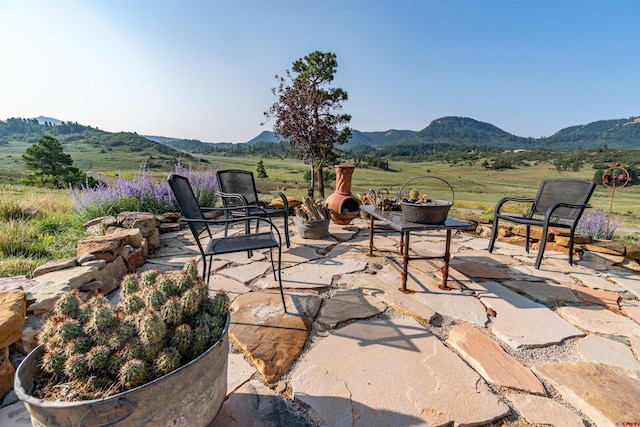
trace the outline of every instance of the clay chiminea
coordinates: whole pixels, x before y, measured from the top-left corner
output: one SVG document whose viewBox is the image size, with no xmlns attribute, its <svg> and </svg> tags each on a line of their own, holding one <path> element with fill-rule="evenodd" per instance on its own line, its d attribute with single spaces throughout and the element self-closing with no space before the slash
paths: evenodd
<svg viewBox="0 0 640 427">
<path fill-rule="evenodd" d="M 326 199 L 325 204 L 331 211 L 331 219 L 335 224 L 346 225 L 350 223 L 355 217 L 359 215 L 359 202 L 351 193 L 351 182 L 352 176 L 355 166 L 343 164 L 335 166 L 336 174 L 336 191 Z"/>
</svg>

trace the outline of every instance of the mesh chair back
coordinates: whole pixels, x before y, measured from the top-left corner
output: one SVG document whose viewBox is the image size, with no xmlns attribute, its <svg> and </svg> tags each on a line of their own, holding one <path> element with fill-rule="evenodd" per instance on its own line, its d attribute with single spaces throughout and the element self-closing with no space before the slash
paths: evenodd
<svg viewBox="0 0 640 427">
<path fill-rule="evenodd" d="M 168 179 L 169 185 L 177 200 L 184 217 L 194 219 L 204 219 L 203 215 L 192 188 L 187 178 L 176 174 L 171 174 Z M 207 223 L 189 222 L 189 225 L 194 236 L 199 236 L 203 231 L 208 229 Z"/>
<path fill-rule="evenodd" d="M 595 188 L 595 183 L 590 180 L 568 179 L 551 179 L 542 181 L 537 194 L 532 214 L 543 215 L 549 207 L 558 203 L 577 204 L 575 205 L 587 204 Z M 561 207 L 554 211 L 553 217 L 573 222 L 577 221 L 584 209 L 569 208 Z"/>
<path fill-rule="evenodd" d="M 258 205 L 258 197 L 253 174 L 251 171 L 237 170 L 224 170 L 220 171 L 217 171 L 217 179 L 220 190 L 225 193 L 229 193 L 240 194 L 245 197 L 249 205 Z M 228 198 L 223 198 L 224 206 L 227 207 L 234 207 L 242 204 L 238 199 Z"/>
</svg>

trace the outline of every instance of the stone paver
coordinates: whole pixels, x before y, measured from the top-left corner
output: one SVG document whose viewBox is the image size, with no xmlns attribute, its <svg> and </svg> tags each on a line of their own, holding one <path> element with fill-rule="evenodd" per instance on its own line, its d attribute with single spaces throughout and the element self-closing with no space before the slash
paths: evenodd
<svg viewBox="0 0 640 427">
<path fill-rule="evenodd" d="M 304 245 L 319 248 L 326 249 L 337 244 L 339 242 L 330 235 L 328 237 L 320 239 L 305 239 L 298 235 L 291 237 L 291 241 L 292 245 Z"/>
<path fill-rule="evenodd" d="M 0 408 L 0 425 L 8 427 L 32 427 L 33 425 L 28 411 L 23 402 L 19 401 L 10 405 Z"/>
<path fill-rule="evenodd" d="M 502 269 L 510 265 L 513 265 L 519 262 L 509 255 L 499 254 L 494 252 L 492 253 L 487 252 L 486 247 L 480 250 L 466 250 L 452 256 L 451 261 L 452 264 L 456 262 L 475 262 L 483 264 L 490 267 Z"/>
<path fill-rule="evenodd" d="M 631 422 L 637 422 L 640 418 L 640 400 L 633 397 L 640 396 L 640 382 L 617 373 L 608 368 L 598 365 L 581 362 L 579 363 L 554 363 L 534 366 L 534 371 L 552 384 L 555 389 L 559 391 L 563 399 L 588 416 L 599 426 L 606 426 L 625 425 L 618 423 Z"/>
<path fill-rule="evenodd" d="M 236 354 L 232 353 L 228 355 L 227 390 L 227 395 L 229 395 L 236 391 L 239 387 L 248 382 L 257 371 L 254 366 L 247 362 L 242 354 Z"/>
<path fill-rule="evenodd" d="M 635 353 L 636 358 L 640 359 L 640 337 L 632 336 L 630 337 L 629 338 L 629 343 L 630 341 L 632 351 Z"/>
<path fill-rule="evenodd" d="M 282 263 L 301 263 L 320 258 L 322 257 L 315 248 L 308 246 L 299 246 L 293 247 L 285 250 L 283 248 L 282 257 Z"/>
<path fill-rule="evenodd" d="M 338 289 L 335 294 L 325 301 L 321 308 L 318 316 L 316 320 L 319 324 L 331 329 L 335 328 L 339 322 L 354 319 L 364 319 L 374 316 L 383 312 L 387 307 L 383 302 L 372 296 L 363 293 L 359 290 L 355 289 L 351 290 L 344 290 Z"/>
<path fill-rule="evenodd" d="M 231 306 L 232 312 L 231 318 L 230 335 L 235 342 L 246 354 L 267 382 L 271 383 L 278 379 L 285 373 L 300 354 L 309 335 L 313 321 L 318 311 L 321 302 L 321 298 L 314 296 L 288 295 L 284 296 L 289 314 L 284 313 L 280 293 L 251 292 L 237 297 Z"/>
<path fill-rule="evenodd" d="M 590 334 L 578 341 L 577 350 L 586 361 L 603 364 L 612 367 L 622 369 L 629 372 L 636 373 L 640 373 L 640 362 L 634 356 L 630 348 L 621 342 L 595 335 Z"/>
<path fill-rule="evenodd" d="M 334 276 L 350 273 L 363 270 L 366 266 L 365 262 L 349 259 L 326 258 L 315 260 L 282 270 L 282 283 L 284 288 L 297 289 L 318 289 L 330 287 Z M 265 289 L 278 287 L 278 282 L 271 276 L 267 276 L 255 283 L 257 287 Z"/>
<path fill-rule="evenodd" d="M 580 302 L 579 298 L 567 287 L 562 285 L 557 285 L 545 282 L 536 281 L 532 282 L 528 281 L 513 280 L 502 282 L 502 284 L 519 293 L 528 295 L 534 300 L 550 304 L 562 301 L 576 303 Z"/>
<path fill-rule="evenodd" d="M 568 306 L 564 307 L 560 307 L 556 310 L 561 316 L 582 329 L 595 333 L 619 335 L 626 336 L 640 336 L 640 326 L 632 320 L 618 314 L 612 312 L 601 306 L 585 306 L 575 307 Z"/>
<path fill-rule="evenodd" d="M 450 331 L 447 341 L 462 357 L 465 361 L 489 383 L 544 396 L 546 393 L 543 385 L 528 368 L 524 366 L 507 353 L 493 340 L 468 324 L 456 327 Z"/>
<path fill-rule="evenodd" d="M 231 302 L 238 296 L 247 293 L 252 289 L 242 283 L 230 278 L 215 274 L 211 276 L 208 284 L 209 294 L 211 296 L 215 295 L 216 292 L 221 291 L 225 291 Z"/>
<path fill-rule="evenodd" d="M 619 297 L 618 293 L 605 290 L 593 289 L 585 286 L 573 285 L 571 288 L 578 296 L 583 301 L 590 304 L 596 304 L 604 306 L 617 311 L 619 308 L 618 303 Z"/>
<path fill-rule="evenodd" d="M 416 292 L 411 296 L 418 302 L 431 308 L 439 314 L 452 317 L 479 326 L 484 326 L 488 320 L 486 308 L 475 296 L 467 295 L 456 289 L 448 291 L 439 290 L 436 285 L 441 282 L 433 281 L 434 285 L 428 292 Z"/>
<path fill-rule="evenodd" d="M 292 385 L 295 398 L 308 405 L 317 416 L 319 425 L 354 425 L 362 426 L 383 425 L 469 425 L 486 423 L 509 414 L 509 408 L 492 392 L 481 378 L 439 340 L 414 320 L 398 319 L 356 322 L 340 329 L 317 344 L 299 363 L 292 375 Z M 449 391 L 456 389 L 455 396 Z"/>
<path fill-rule="evenodd" d="M 491 327 L 492 333 L 511 347 L 515 349 L 523 347 L 538 347 L 561 342 L 569 337 L 584 336 L 582 332 L 568 323 L 548 308 L 514 292 L 495 282 L 484 282 L 480 283 L 474 283 L 470 286 L 479 294 L 480 299 L 484 305 L 494 310 L 497 314 Z"/>
<path fill-rule="evenodd" d="M 246 252 L 233 253 L 216 255 L 214 259 L 218 258 L 219 259 L 226 260 L 230 262 L 235 264 L 239 264 L 243 265 L 253 263 L 259 261 L 268 260 L 268 250 L 266 255 L 259 251 L 254 251 L 250 258 Z M 277 253 L 273 255 L 277 258 Z"/>
<path fill-rule="evenodd" d="M 475 239 L 462 241 L 460 244 L 471 249 L 478 250 L 486 250 L 489 245 L 489 239 L 484 239 L 477 238 Z M 496 241 L 496 249 L 502 249 L 502 244 Z M 486 255 L 489 255 L 488 251 Z M 507 255 L 511 255 L 509 252 Z M 503 251 L 499 253 L 504 253 Z"/>
<path fill-rule="evenodd" d="M 290 411 L 281 397 L 272 390 L 258 381 L 250 381 L 235 392 L 225 401 L 220 411 L 209 427 L 242 427 L 246 426 L 265 427 L 305 427 L 310 425 L 303 417 Z"/>
<path fill-rule="evenodd" d="M 560 273 L 555 270 L 547 270 L 543 265 L 540 269 L 536 269 L 532 266 L 524 265 L 516 265 L 511 267 L 511 270 L 520 273 L 520 279 L 525 280 L 540 280 L 551 281 L 560 284 L 572 284 L 576 282 L 568 275 Z"/>
<path fill-rule="evenodd" d="M 481 263 L 473 261 L 469 261 L 465 262 L 458 262 L 451 265 L 451 267 L 468 277 L 472 279 L 502 280 L 508 280 L 512 277 L 504 273 L 493 267 L 487 266 Z"/>
<path fill-rule="evenodd" d="M 568 427 L 584 427 L 584 423 L 581 417 L 567 408 L 548 398 L 529 394 L 508 394 L 507 397 L 512 403 L 515 408 L 529 423 L 537 425 L 550 425 Z"/>
<path fill-rule="evenodd" d="M 571 273 L 570 276 L 576 279 L 586 286 L 591 288 L 605 290 L 609 291 L 620 292 L 624 290 L 624 288 L 604 278 L 587 272 L 583 273 Z"/>
<path fill-rule="evenodd" d="M 248 284 L 255 279 L 262 276 L 265 272 L 271 268 L 271 263 L 267 261 L 261 261 L 257 262 L 254 262 L 250 264 L 226 268 L 221 269 L 217 271 L 218 274 L 236 280 L 241 283 Z"/>
<path fill-rule="evenodd" d="M 624 300 L 620 302 L 620 307 L 625 315 L 629 317 L 638 323 L 640 323 L 640 301 L 634 300 Z"/>
<path fill-rule="evenodd" d="M 607 271 L 607 277 L 617 284 L 634 294 L 636 297 L 640 298 L 640 275 L 636 274 L 632 274 L 624 272 L 620 272 L 612 270 Z"/>
</svg>

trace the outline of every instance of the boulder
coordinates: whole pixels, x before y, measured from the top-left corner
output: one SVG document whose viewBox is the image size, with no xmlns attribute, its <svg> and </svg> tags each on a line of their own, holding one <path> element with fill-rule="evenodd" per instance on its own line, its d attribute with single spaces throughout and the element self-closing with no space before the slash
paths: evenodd
<svg viewBox="0 0 640 427">
<path fill-rule="evenodd" d="M 147 241 L 149 250 L 154 250 L 160 247 L 160 233 L 158 229 L 156 228 L 153 233 L 149 236 L 147 236 Z"/>
<path fill-rule="evenodd" d="M 160 224 L 159 229 L 160 234 L 172 232 L 176 232 L 181 230 L 182 226 L 180 223 L 174 222 L 176 223 L 164 223 Z"/>
<path fill-rule="evenodd" d="M 127 239 L 127 235 L 117 234 L 110 234 L 112 235 L 100 236 L 92 236 L 81 239 L 77 244 L 77 254 L 78 258 L 88 254 L 94 255 L 96 259 L 103 259 L 107 262 L 112 262 L 118 255 L 121 249 L 124 245 Z"/>
<path fill-rule="evenodd" d="M 43 326 L 46 313 L 36 315 L 32 314 L 27 317 L 22 332 L 21 338 L 13 344 L 13 348 L 26 355 L 36 348 L 38 344 L 37 338 Z"/>
<path fill-rule="evenodd" d="M 124 260 L 127 267 L 130 272 L 134 272 L 138 268 L 143 266 L 145 261 L 145 254 L 144 250 L 141 246 L 140 248 L 136 248 L 132 250 Z"/>
<path fill-rule="evenodd" d="M 33 271 L 32 276 L 33 277 L 39 276 L 47 273 L 73 267 L 77 265 L 77 258 L 73 257 L 74 258 L 68 258 L 50 261 L 40 266 Z"/>
<path fill-rule="evenodd" d="M 126 236 L 125 244 L 134 247 L 140 247 L 142 244 L 142 240 L 143 238 L 141 230 L 138 228 L 131 228 L 131 229 L 115 227 L 110 227 L 105 234 L 113 236 L 119 236 L 121 235 Z"/>
<path fill-rule="evenodd" d="M 22 290 L 27 291 L 38 284 L 35 280 L 28 279 L 24 276 L 11 276 L 0 278 L 0 290 Z"/>
<path fill-rule="evenodd" d="M 13 384 L 14 380 L 15 370 L 11 364 L 8 355 L 8 349 L 2 349 L 0 356 L 0 401 L 13 388 Z"/>
<path fill-rule="evenodd" d="M 177 212 L 168 212 L 161 214 L 164 219 L 163 223 L 164 222 L 176 222 L 182 217 L 181 213 Z"/>
<path fill-rule="evenodd" d="M 532 226 L 530 229 L 530 238 L 536 240 L 542 240 L 542 227 Z M 512 233 L 518 236 L 526 237 L 526 225 L 518 225 L 512 228 Z M 552 241 L 554 235 L 549 232 L 547 236 L 547 241 Z"/>
<path fill-rule="evenodd" d="M 96 274 L 96 281 L 101 282 L 101 286 L 96 289 L 96 290 L 105 295 L 118 288 L 123 278 L 128 272 L 127 266 L 122 257 L 117 257 L 113 262 L 109 263 L 101 270 Z"/>
<path fill-rule="evenodd" d="M 585 249 L 594 252 L 620 256 L 624 256 L 626 252 L 626 248 L 624 244 L 619 242 L 611 241 L 595 241 L 589 244 L 585 244 Z"/>
<path fill-rule="evenodd" d="M 11 344 L 19 340 L 21 336 L 26 314 L 26 295 L 24 290 L 10 290 L 8 291 L 0 291 L 0 348 L 8 347 Z"/>
<path fill-rule="evenodd" d="M 116 218 L 112 216 L 103 216 L 88 221 L 83 224 L 83 228 L 91 235 L 103 235 L 106 228 L 116 223 Z"/>
<path fill-rule="evenodd" d="M 139 228 L 143 236 L 149 238 L 154 232 L 160 224 L 160 222 L 154 214 L 145 212 L 121 212 L 117 217 L 117 223 L 124 228 Z"/>
<path fill-rule="evenodd" d="M 34 280 L 40 283 L 52 282 L 59 283 L 67 283 L 70 288 L 74 289 L 78 288 L 84 284 L 96 279 L 96 276 L 98 272 L 98 268 L 93 266 L 76 266 L 78 267 L 69 268 L 48 273 L 34 278 Z"/>
<path fill-rule="evenodd" d="M 27 312 L 36 314 L 47 313 L 53 309 L 55 303 L 59 297 L 71 290 L 68 282 L 43 282 L 29 291 L 35 300 L 35 302 L 27 307 Z"/>
<path fill-rule="evenodd" d="M 636 245 L 626 245 L 626 257 L 632 259 L 640 259 L 640 246 Z"/>
</svg>

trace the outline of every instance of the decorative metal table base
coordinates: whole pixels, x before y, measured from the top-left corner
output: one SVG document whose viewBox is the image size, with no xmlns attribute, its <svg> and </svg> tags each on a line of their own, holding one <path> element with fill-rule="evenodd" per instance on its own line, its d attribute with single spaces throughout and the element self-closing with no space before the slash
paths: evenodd
<svg viewBox="0 0 640 427">
<path fill-rule="evenodd" d="M 421 224 L 409 222 L 404 220 L 401 212 L 391 211 L 383 211 L 371 205 L 361 205 L 360 208 L 370 215 L 369 240 L 369 256 L 373 256 L 374 249 L 387 259 L 391 261 L 391 265 L 401 272 L 402 286 L 398 289 L 406 294 L 415 292 L 407 289 L 406 284 L 408 276 L 408 265 L 410 260 L 421 260 L 442 259 L 444 264 L 441 270 L 442 274 L 442 283 L 439 288 L 445 290 L 455 289 L 447 285 L 449 272 L 450 250 L 452 230 L 457 230 L 468 229 L 473 226 L 468 223 L 449 218 L 442 224 Z M 445 253 L 442 255 L 434 255 L 428 256 L 416 254 L 415 256 L 410 256 L 410 232 L 429 231 L 446 231 Z M 376 248 L 374 244 L 374 220 L 377 219 L 383 222 L 394 230 L 400 233 L 400 247 L 399 254 L 402 255 L 402 267 L 398 266 L 393 258 L 385 255 L 384 252 L 390 252 Z"/>
</svg>

